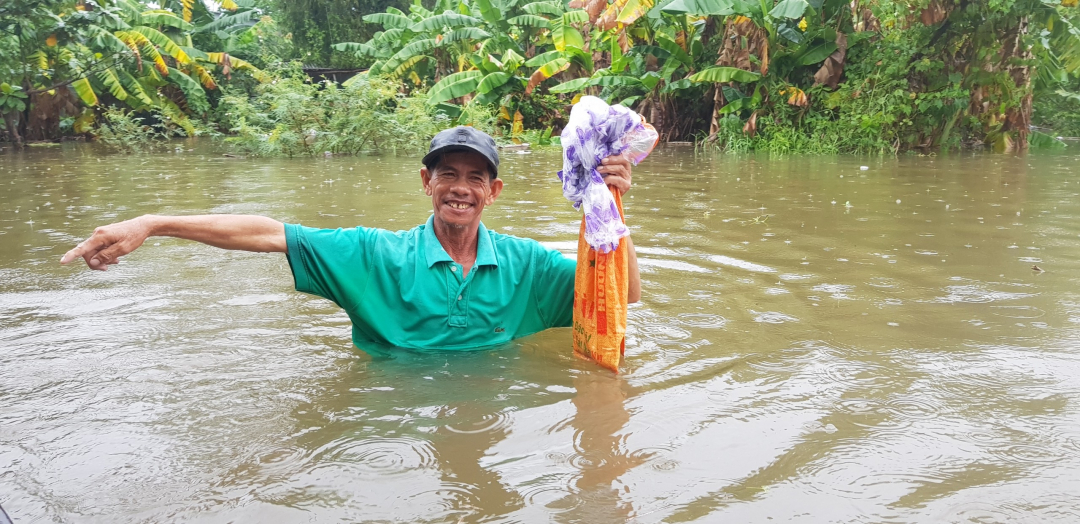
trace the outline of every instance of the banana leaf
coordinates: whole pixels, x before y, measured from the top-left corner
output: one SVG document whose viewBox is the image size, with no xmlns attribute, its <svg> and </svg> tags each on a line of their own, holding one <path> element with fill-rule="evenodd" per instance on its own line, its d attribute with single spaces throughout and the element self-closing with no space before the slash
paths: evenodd
<svg viewBox="0 0 1080 524">
<path fill-rule="evenodd" d="M 736 3 L 732 0 L 675 0 L 660 9 L 662 12 L 672 14 L 685 14 L 702 16 L 706 15 L 717 16 L 725 16 L 740 13 L 744 13 L 747 11 L 736 11 Z"/>
<path fill-rule="evenodd" d="M 174 13 L 170 11 L 156 9 L 144 11 L 137 16 L 137 24 L 144 25 L 170 27 L 184 31 L 190 31 L 195 28 L 192 24 L 183 20 Z"/>
<path fill-rule="evenodd" d="M 783 0 L 768 12 L 770 17 L 777 18 L 798 19 L 802 17 L 806 10 L 809 6 L 806 0 Z"/>
<path fill-rule="evenodd" d="M 484 40 L 489 38 L 493 35 L 482 29 L 477 27 L 464 27 L 452 31 L 444 37 L 440 44 L 444 46 L 456 42 L 468 40 Z"/>
<path fill-rule="evenodd" d="M 725 83 L 734 81 L 746 83 L 756 81 L 761 78 L 760 74 L 732 67 L 720 66 L 706 69 L 695 74 L 689 77 L 690 81 L 697 82 Z"/>
<path fill-rule="evenodd" d="M 588 77 L 583 77 L 564 82 L 550 88 L 548 92 L 557 94 L 573 92 L 577 91 L 587 86 L 592 79 Z"/>
<path fill-rule="evenodd" d="M 565 11 L 561 6 L 551 2 L 533 2 L 521 7 L 521 9 L 527 13 L 534 15 L 539 15 L 544 14 L 552 16 L 561 16 Z"/>
<path fill-rule="evenodd" d="M 688 67 L 693 67 L 693 60 L 689 54 L 673 40 L 668 36 L 661 33 L 657 35 L 656 41 L 660 47 L 669 53 L 671 57 L 681 62 Z"/>
<path fill-rule="evenodd" d="M 481 81 L 483 73 L 477 70 L 470 70 L 456 73 L 446 76 L 433 86 L 429 92 L 428 104 L 433 105 L 466 95 L 473 92 L 477 87 Z"/>
<path fill-rule="evenodd" d="M 386 12 L 367 14 L 361 18 L 366 22 L 375 23 L 382 25 L 384 29 L 405 29 L 412 25 L 413 21 L 408 17 L 401 14 Z"/>
<path fill-rule="evenodd" d="M 410 30 L 417 33 L 439 30 L 447 27 L 452 28 L 476 26 L 480 24 L 480 20 L 470 16 L 452 12 L 445 12 L 445 13 L 429 17 L 420 22 L 415 23 L 408 27 Z"/>
<path fill-rule="evenodd" d="M 345 52 L 353 52 L 357 56 L 369 56 L 374 57 L 378 55 L 378 50 L 373 46 L 366 43 L 345 42 L 332 45 L 332 49 Z"/>
<path fill-rule="evenodd" d="M 556 58 L 537 69 L 531 76 L 526 87 L 525 93 L 530 95 L 535 87 L 545 80 L 566 69 L 570 66 L 570 62 L 564 58 Z"/>
<path fill-rule="evenodd" d="M 564 51 L 568 47 L 584 48 L 584 39 L 580 32 L 569 23 L 566 18 L 572 13 L 568 13 L 559 20 L 552 21 L 551 35 L 555 48 L 559 51 Z M 586 13 L 583 11 L 576 11 L 579 13 Z"/>
<path fill-rule="evenodd" d="M 816 64 L 824 60 L 830 55 L 837 50 L 837 45 L 833 42 L 823 42 L 810 48 L 799 57 L 799 63 L 803 65 L 809 65 Z"/>
<path fill-rule="evenodd" d="M 98 104 L 98 99 L 89 80 L 85 77 L 77 80 L 70 85 L 74 92 L 79 96 L 81 100 L 89 106 L 94 106 Z"/>
<path fill-rule="evenodd" d="M 543 29 L 549 29 L 551 26 L 551 22 L 547 19 L 537 15 L 529 14 L 524 14 L 508 19 L 507 22 L 515 26 L 528 27 Z"/>
<path fill-rule="evenodd" d="M 135 27 L 131 30 L 143 35 L 168 55 L 175 59 L 178 64 L 185 64 L 191 62 L 191 58 L 174 42 L 166 35 L 154 29 L 147 27 Z"/>
<path fill-rule="evenodd" d="M 524 65 L 531 67 L 537 67 L 557 58 L 563 54 L 559 51 L 554 49 L 554 51 L 550 51 L 537 55 L 526 61 Z"/>
</svg>

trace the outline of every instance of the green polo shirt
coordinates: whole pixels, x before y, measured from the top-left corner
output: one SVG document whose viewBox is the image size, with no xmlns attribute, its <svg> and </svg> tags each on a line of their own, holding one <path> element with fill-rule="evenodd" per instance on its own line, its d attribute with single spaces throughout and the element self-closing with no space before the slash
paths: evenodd
<svg viewBox="0 0 1080 524">
<path fill-rule="evenodd" d="M 455 263 L 435 236 L 432 216 L 427 223 L 407 231 L 393 232 L 376 228 L 316 229 L 286 223 L 287 254 L 297 290 L 329 299 L 344 309 L 352 320 L 354 345 L 362 349 L 371 344 L 426 349 L 461 350 L 493 346 L 549 328 L 571 326 L 576 262 L 534 241 L 492 232 L 480 223 L 476 261 L 466 277 L 462 277 L 462 265 Z"/>
</svg>

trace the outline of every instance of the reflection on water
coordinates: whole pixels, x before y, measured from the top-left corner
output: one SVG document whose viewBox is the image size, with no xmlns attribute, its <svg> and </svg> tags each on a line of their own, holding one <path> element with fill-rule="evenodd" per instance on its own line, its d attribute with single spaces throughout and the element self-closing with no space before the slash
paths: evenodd
<svg viewBox="0 0 1080 524">
<path fill-rule="evenodd" d="M 618 377 L 572 357 L 567 330 L 550 330 L 494 351 L 455 353 L 398 351 L 362 353 L 350 346 L 348 317 L 324 300 L 295 293 L 284 256 L 226 252 L 170 239 L 156 239 L 105 274 L 56 265 L 60 255 L 99 224 L 147 213 L 255 213 L 320 227 L 364 225 L 404 230 L 425 220 L 430 206 L 420 189 L 417 159 L 387 157 L 275 160 L 223 158 L 204 150 L 148 156 L 103 156 L 83 146 L 0 155 L 0 406 L 0 502 L 17 522 L 309 521 L 498 522 L 759 522 L 797 519 L 818 522 L 1080 522 L 1080 224 L 1080 185 L 1073 156 L 910 158 L 871 161 L 845 158 L 783 159 L 699 157 L 682 150 L 661 150 L 635 170 L 635 189 L 625 201 L 643 272 L 643 301 L 630 309 L 626 365 Z M 485 212 L 487 226 L 572 252 L 578 224 L 554 177 L 558 152 L 506 155 L 504 196 Z"/>
</svg>

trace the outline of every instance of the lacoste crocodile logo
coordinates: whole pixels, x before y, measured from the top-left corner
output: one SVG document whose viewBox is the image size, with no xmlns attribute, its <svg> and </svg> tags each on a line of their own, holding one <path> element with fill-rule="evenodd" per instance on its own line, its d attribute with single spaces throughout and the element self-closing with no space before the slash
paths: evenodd
<svg viewBox="0 0 1080 524">
<path fill-rule="evenodd" d="M 496 327 L 494 330 L 495 333 L 502 333 L 506 330 L 502 327 Z"/>
</svg>

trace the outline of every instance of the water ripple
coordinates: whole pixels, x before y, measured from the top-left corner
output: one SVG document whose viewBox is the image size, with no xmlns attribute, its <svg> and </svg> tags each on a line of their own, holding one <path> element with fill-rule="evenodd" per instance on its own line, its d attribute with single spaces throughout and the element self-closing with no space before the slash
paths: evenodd
<svg viewBox="0 0 1080 524">
<path fill-rule="evenodd" d="M 445 429 L 453 433 L 466 434 L 475 434 L 499 431 L 508 427 L 511 421 L 511 417 L 509 412 L 504 411 L 493 414 L 485 414 L 480 419 L 473 421 L 458 422 L 445 425 Z"/>
<path fill-rule="evenodd" d="M 544 475 L 526 483 L 515 486 L 515 489 L 528 506 L 541 506 L 551 513 L 564 513 L 578 508 L 583 505 L 585 501 L 575 493 L 573 484 L 578 475 L 567 473 Z"/>
<path fill-rule="evenodd" d="M 760 323 L 779 324 L 791 322 L 799 322 L 798 318 L 779 312 L 772 311 L 762 312 L 753 310 L 749 310 L 754 316 L 754 321 Z"/>
<path fill-rule="evenodd" d="M 727 256 L 721 255 L 714 255 L 706 258 L 718 264 L 737 268 L 753 272 L 766 273 L 777 273 L 776 269 L 766 266 L 747 261 L 742 260 Z"/>
<path fill-rule="evenodd" d="M 952 522 L 982 524 L 1016 522 L 1025 522 L 1030 513 L 1024 511 L 1018 511 L 1010 506 L 991 502 L 971 502 L 957 505 L 953 505 L 933 514 L 928 521 L 937 522 Z"/>
<path fill-rule="evenodd" d="M 991 306 L 991 312 L 995 315 L 1003 317 L 1017 319 L 1033 319 L 1042 317 L 1046 314 L 1042 309 L 1032 306 Z"/>
<path fill-rule="evenodd" d="M 676 326 L 668 324 L 649 323 L 637 326 L 636 333 L 639 337 L 649 340 L 658 344 L 672 344 L 689 338 L 692 336 L 691 332 Z"/>
<path fill-rule="evenodd" d="M 422 469 L 432 469 L 439 465 L 436 451 L 430 442 L 409 437 L 370 437 L 362 440 L 351 438 L 341 438 L 325 446 L 319 456 L 319 467 L 325 467 L 334 463 L 351 467 L 364 474 L 385 475 L 399 474 Z"/>
<path fill-rule="evenodd" d="M 979 284 L 965 285 L 947 286 L 945 289 L 947 295 L 930 300 L 936 303 L 985 303 L 999 301 L 1013 300 L 1032 297 L 1034 294 L 1019 292 L 1011 292 L 986 289 L 985 286 Z"/>
<path fill-rule="evenodd" d="M 685 326 L 699 328 L 723 328 L 728 320 L 722 316 L 713 314 L 702 314 L 684 313 L 679 315 L 676 320 L 681 324 Z"/>
</svg>

